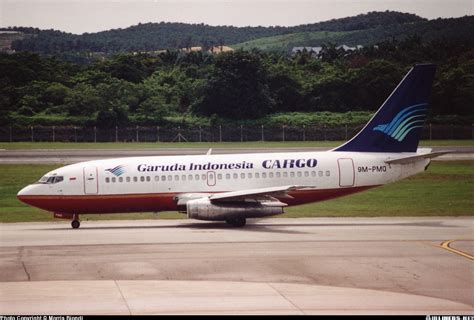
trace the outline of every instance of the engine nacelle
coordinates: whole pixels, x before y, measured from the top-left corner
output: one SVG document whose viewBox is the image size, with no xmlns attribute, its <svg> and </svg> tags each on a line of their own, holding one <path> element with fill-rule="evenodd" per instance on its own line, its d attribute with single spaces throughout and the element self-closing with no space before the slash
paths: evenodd
<svg viewBox="0 0 474 320">
<path fill-rule="evenodd" d="M 283 207 L 279 206 L 267 206 L 263 205 L 259 202 L 254 201 L 252 202 L 229 202 L 213 203 L 207 198 L 201 198 L 188 201 L 186 204 L 188 218 L 212 221 L 223 221 L 238 218 L 257 218 L 276 215 L 283 213 Z"/>
</svg>

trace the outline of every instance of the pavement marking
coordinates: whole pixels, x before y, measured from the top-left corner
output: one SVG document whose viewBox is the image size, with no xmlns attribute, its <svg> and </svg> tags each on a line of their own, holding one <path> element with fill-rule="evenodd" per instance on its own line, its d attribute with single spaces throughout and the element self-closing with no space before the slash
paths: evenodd
<svg viewBox="0 0 474 320">
<path fill-rule="evenodd" d="M 454 242 L 458 240 L 448 240 L 443 242 L 442 242 L 440 246 L 438 247 L 440 247 L 451 252 L 462 256 L 471 260 L 474 260 L 474 256 L 472 255 L 457 249 L 451 248 L 450 245 L 453 241 Z"/>
</svg>

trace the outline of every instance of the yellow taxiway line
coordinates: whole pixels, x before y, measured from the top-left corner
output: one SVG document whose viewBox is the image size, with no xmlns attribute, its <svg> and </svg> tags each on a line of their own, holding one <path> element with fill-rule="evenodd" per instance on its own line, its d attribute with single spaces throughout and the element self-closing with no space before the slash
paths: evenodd
<svg viewBox="0 0 474 320">
<path fill-rule="evenodd" d="M 471 260 L 474 260 L 474 256 L 472 255 L 457 249 L 451 248 L 450 245 L 453 242 L 458 240 L 448 240 L 443 242 L 442 242 L 440 246 L 438 247 L 440 247 L 451 252 L 462 256 Z"/>
</svg>

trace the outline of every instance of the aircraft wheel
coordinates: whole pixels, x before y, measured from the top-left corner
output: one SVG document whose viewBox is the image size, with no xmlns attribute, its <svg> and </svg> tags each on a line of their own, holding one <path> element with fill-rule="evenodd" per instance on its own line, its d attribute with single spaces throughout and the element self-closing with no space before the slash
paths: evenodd
<svg viewBox="0 0 474 320">
<path fill-rule="evenodd" d="M 72 228 L 74 229 L 78 229 L 80 226 L 80 221 L 78 220 L 73 220 L 71 223 Z"/>
<path fill-rule="evenodd" d="M 227 223 L 235 227 L 239 227 L 240 228 L 245 226 L 246 224 L 246 218 L 236 218 L 232 219 L 226 220 L 226 224 Z"/>
</svg>

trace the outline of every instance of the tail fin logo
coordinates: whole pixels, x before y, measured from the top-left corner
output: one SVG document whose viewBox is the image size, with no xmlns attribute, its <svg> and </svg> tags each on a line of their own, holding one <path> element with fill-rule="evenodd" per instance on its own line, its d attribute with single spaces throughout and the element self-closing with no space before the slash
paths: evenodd
<svg viewBox="0 0 474 320">
<path fill-rule="evenodd" d="M 124 170 L 122 165 L 120 165 L 110 169 L 106 169 L 105 171 L 109 172 L 118 177 L 119 176 L 125 173 L 125 170 Z"/>
<path fill-rule="evenodd" d="M 373 131 L 379 131 L 389 136 L 399 142 L 402 142 L 411 131 L 418 128 L 422 128 L 425 120 L 427 108 L 427 103 L 422 103 L 407 107 L 400 111 L 394 118 L 390 123 L 384 124 L 379 125 L 373 128 Z"/>
</svg>

